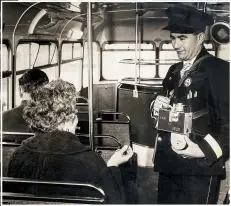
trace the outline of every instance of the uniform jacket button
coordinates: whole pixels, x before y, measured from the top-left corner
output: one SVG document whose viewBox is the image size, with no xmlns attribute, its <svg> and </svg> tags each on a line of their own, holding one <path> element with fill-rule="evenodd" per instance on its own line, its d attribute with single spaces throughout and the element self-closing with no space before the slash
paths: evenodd
<svg viewBox="0 0 231 206">
<path fill-rule="evenodd" d="M 158 142 L 161 142 L 162 140 L 162 138 L 160 137 L 158 137 Z"/>
</svg>

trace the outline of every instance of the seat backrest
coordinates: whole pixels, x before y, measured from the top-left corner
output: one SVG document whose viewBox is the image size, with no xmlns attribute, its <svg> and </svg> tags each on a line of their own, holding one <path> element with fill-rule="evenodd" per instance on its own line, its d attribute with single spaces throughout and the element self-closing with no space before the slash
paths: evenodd
<svg viewBox="0 0 231 206">
<path fill-rule="evenodd" d="M 94 128 L 95 134 L 100 135 L 110 135 L 116 137 L 122 145 L 122 146 L 126 144 L 131 146 L 131 125 L 129 116 L 127 114 L 120 112 L 101 111 L 97 111 L 97 115 L 98 117 L 94 122 Z"/>
<path fill-rule="evenodd" d="M 24 140 L 32 136 L 34 136 L 34 133 L 20 132 L 16 131 L 18 132 L 12 131 L 14 132 L 8 131 L 3 131 L 2 134 L 2 141 L 7 142 L 13 142 L 20 143 Z"/>
<path fill-rule="evenodd" d="M 10 159 L 12 155 L 16 149 L 16 148 L 20 146 L 21 145 L 17 143 L 7 142 L 2 142 L 2 162 L 3 160 L 2 165 L 2 172 L 3 176 L 7 176 L 9 161 L 10 163 Z"/>
<path fill-rule="evenodd" d="M 41 204 L 54 202 L 65 203 L 78 203 L 97 204 L 101 204 L 105 202 L 105 194 L 103 190 L 99 187 L 94 185 L 80 182 L 67 182 L 61 181 L 39 180 L 35 180 L 19 178 L 4 177 L 2 178 L 3 186 L 3 190 L 2 194 L 3 202 L 9 204 L 15 203 L 20 204 Z M 19 188 L 23 186 L 27 185 L 28 187 L 37 185 L 38 186 L 46 186 L 50 187 L 50 186 L 59 188 L 62 187 L 71 187 L 73 190 L 75 195 L 69 195 L 43 193 L 42 191 L 36 193 L 24 191 L 23 192 L 19 191 L 15 191 L 14 188 Z"/>
<path fill-rule="evenodd" d="M 88 111 L 88 99 L 84 97 L 80 96 L 78 96 L 76 106 L 79 112 L 80 111 Z"/>
<path fill-rule="evenodd" d="M 94 134 L 97 135 L 109 135 L 114 137 L 117 138 L 122 145 L 126 144 L 131 145 L 131 124 L 130 119 L 128 115 L 122 112 L 101 111 L 97 111 L 95 112 L 94 113 Z M 87 134 L 89 133 L 89 123 L 88 112 L 84 111 L 80 111 L 78 115 L 79 121 L 78 125 L 81 129 L 76 132 Z"/>
<path fill-rule="evenodd" d="M 97 151 L 105 161 L 106 162 L 107 162 L 117 149 L 121 148 L 121 144 L 119 140 L 117 138 L 110 135 L 94 135 L 94 140 L 96 153 Z M 89 135 L 87 134 L 77 134 L 76 136 L 78 137 L 81 143 L 86 145 L 90 145 Z"/>
<path fill-rule="evenodd" d="M 21 143 L 17 142 L 18 143 L 5 141 L 3 142 L 2 143 L 2 155 L 3 163 L 2 161 L 3 171 L 3 176 L 6 176 L 8 169 L 9 162 L 12 155 L 17 147 L 21 145 L 19 144 Z M 24 137 L 25 139 L 30 137 L 35 135 L 33 134 L 35 133 L 30 133 L 14 132 L 10 132 L 4 131 L 3 130 L 2 135 L 6 135 L 11 138 L 8 139 L 19 139 L 16 137 Z"/>
</svg>

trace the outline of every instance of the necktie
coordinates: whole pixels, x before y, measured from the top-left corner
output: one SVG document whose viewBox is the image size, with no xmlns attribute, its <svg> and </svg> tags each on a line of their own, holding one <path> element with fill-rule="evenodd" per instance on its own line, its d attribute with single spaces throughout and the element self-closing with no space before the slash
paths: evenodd
<svg viewBox="0 0 231 206">
<path fill-rule="evenodd" d="M 192 64 L 189 62 L 185 62 L 183 67 L 180 72 L 181 78 L 185 73 L 189 68 L 190 68 Z"/>
</svg>

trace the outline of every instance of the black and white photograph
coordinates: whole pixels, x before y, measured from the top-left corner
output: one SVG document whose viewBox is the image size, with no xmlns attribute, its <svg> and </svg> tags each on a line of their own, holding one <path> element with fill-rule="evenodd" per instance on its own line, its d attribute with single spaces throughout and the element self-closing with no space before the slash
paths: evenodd
<svg viewBox="0 0 231 206">
<path fill-rule="evenodd" d="M 49 1 L 1 1 L 1 151 L 1 205 L 88 204 L 142 204 L 163 205 L 194 204 L 230 204 L 230 41 L 230 1 L 171 1 L 167 2 L 161 1 Z"/>
</svg>

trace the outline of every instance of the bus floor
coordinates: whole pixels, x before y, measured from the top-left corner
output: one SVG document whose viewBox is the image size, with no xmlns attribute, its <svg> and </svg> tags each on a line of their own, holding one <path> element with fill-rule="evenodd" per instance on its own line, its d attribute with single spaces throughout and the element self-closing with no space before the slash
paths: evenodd
<svg viewBox="0 0 231 206">
<path fill-rule="evenodd" d="M 157 204 L 157 200 L 158 184 L 158 173 L 154 172 L 152 168 L 138 167 L 137 182 L 137 184 L 136 184 L 139 190 L 139 200 L 138 204 Z"/>
<path fill-rule="evenodd" d="M 159 177 L 158 173 L 154 172 L 152 167 L 150 168 L 138 167 L 137 182 L 137 186 L 140 192 L 139 193 L 139 204 L 157 204 L 158 182 L 158 177 Z M 226 176 L 222 177 L 221 182 L 219 194 L 217 202 L 217 204 L 223 204 L 226 195 L 229 190 L 230 186 L 230 161 L 226 161 Z"/>
</svg>

